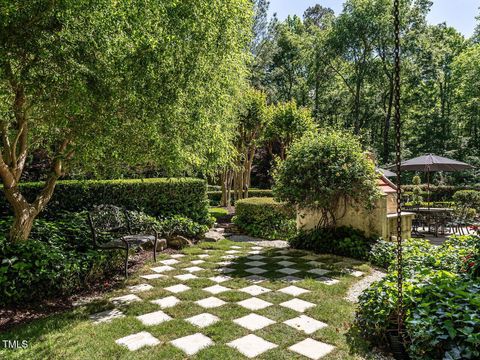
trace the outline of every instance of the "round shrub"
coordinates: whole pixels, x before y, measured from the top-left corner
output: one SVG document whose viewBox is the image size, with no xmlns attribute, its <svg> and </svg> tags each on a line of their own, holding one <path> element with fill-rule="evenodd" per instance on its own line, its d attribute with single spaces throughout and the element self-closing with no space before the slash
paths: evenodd
<svg viewBox="0 0 480 360">
<path fill-rule="evenodd" d="M 295 212 L 291 207 L 283 203 L 276 202 L 273 198 L 265 198 L 250 198 L 237 201 L 235 206 L 236 214 L 232 220 L 239 228 L 249 235 L 266 239 L 288 239 L 295 233 L 296 229 Z"/>
<path fill-rule="evenodd" d="M 319 225 L 325 226 L 334 225 L 338 206 L 344 201 L 349 201 L 358 206 L 372 207 L 379 194 L 376 185 L 378 176 L 375 171 L 374 164 L 365 155 L 358 140 L 351 134 L 345 131 L 326 130 L 319 133 L 309 134 L 293 144 L 285 161 L 279 163 L 274 174 L 275 185 L 273 190 L 276 198 L 302 208 L 314 209 L 321 212 L 322 218 Z"/>
</svg>

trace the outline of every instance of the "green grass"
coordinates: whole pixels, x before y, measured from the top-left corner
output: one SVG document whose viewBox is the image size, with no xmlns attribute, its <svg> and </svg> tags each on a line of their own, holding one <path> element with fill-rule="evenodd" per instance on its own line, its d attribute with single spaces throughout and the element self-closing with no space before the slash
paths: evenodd
<svg viewBox="0 0 480 360">
<path fill-rule="evenodd" d="M 326 264 L 322 267 L 332 270 L 330 276 L 341 281 L 337 285 L 329 286 L 312 279 L 306 271 L 312 267 L 301 257 L 309 253 L 301 251 L 291 251 L 293 267 L 303 270 L 296 275 L 303 279 L 295 285 L 311 291 L 297 297 L 318 304 L 304 314 L 326 323 L 329 326 L 309 335 L 281 323 L 299 315 L 296 311 L 277 305 L 294 297 L 274 290 L 291 285 L 277 280 L 280 275 L 274 271 L 281 267 L 273 256 L 278 255 L 277 250 L 266 250 L 267 258 L 260 260 L 268 264 L 261 267 L 269 271 L 262 275 L 270 279 L 258 284 L 273 291 L 256 296 L 275 305 L 254 312 L 278 322 L 265 328 L 252 332 L 231 321 L 253 312 L 234 303 L 252 297 L 246 293 L 234 290 L 253 284 L 242 277 L 247 275 L 245 262 L 253 261 L 245 258 L 252 244 L 234 243 L 227 240 L 217 243 L 204 243 L 184 250 L 185 257 L 178 259 L 180 263 L 173 265 L 175 270 L 167 273 L 169 279 L 145 280 L 138 277 L 143 274 L 153 273 L 150 269 L 152 263 L 147 264 L 142 270 L 128 279 L 126 285 L 148 283 L 154 286 L 152 290 L 138 294 L 144 301 L 118 307 L 127 316 L 102 324 L 92 324 L 88 315 L 115 307 L 107 299 L 129 293 L 126 288 L 107 293 L 102 299 L 59 315 L 55 315 L 20 326 L 2 334 L 0 338 L 6 340 L 28 340 L 29 348 L 18 350 L 5 350 L 0 343 L 0 359 L 186 359 L 185 353 L 171 345 L 169 341 L 199 332 L 211 338 L 216 344 L 197 353 L 191 359 L 245 359 L 243 355 L 225 344 L 231 341 L 252 333 L 279 346 L 262 354 L 257 359 L 306 359 L 288 350 L 290 346 L 308 337 L 336 346 L 335 350 L 323 359 L 365 359 L 364 344 L 351 336 L 350 326 L 354 315 L 354 305 L 343 299 L 347 290 L 358 279 L 341 273 L 343 267 L 354 268 L 369 274 L 371 270 L 369 265 L 350 259 L 327 255 L 319 255 L 319 260 Z M 207 278 L 218 274 L 216 262 L 226 261 L 220 257 L 233 245 L 242 246 L 240 257 L 236 259 L 235 272 L 228 274 L 232 279 L 220 284 L 233 290 L 213 295 L 201 289 L 216 284 Z M 173 295 L 183 301 L 173 307 L 162 310 L 174 319 L 155 326 L 145 326 L 134 317 L 161 309 L 148 301 Z M 147 331 L 162 342 L 158 346 L 148 347 L 132 352 L 116 344 L 114 340 L 141 331 Z M 194 273 L 200 278 L 182 282 L 172 276 L 185 273 L 182 268 L 192 266 L 189 262 L 207 249 L 210 256 L 200 266 L 206 270 Z M 182 319 L 206 312 L 220 317 L 221 321 L 203 329 L 197 328 Z M 204 309 L 193 302 L 210 296 L 215 296 L 229 303 L 218 308 Z M 178 294 L 170 294 L 164 287 L 184 282 L 192 289 Z M 158 260 L 168 259 L 169 255 L 161 255 Z"/>
<path fill-rule="evenodd" d="M 228 211 L 226 208 L 218 207 L 210 207 L 208 210 L 210 215 L 216 218 L 217 219 L 224 216 L 228 215 Z"/>
</svg>

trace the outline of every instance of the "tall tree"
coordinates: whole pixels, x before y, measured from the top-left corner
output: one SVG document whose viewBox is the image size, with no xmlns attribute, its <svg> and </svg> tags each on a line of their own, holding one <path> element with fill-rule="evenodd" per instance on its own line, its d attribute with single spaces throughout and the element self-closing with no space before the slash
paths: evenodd
<svg viewBox="0 0 480 360">
<path fill-rule="evenodd" d="M 187 171 L 197 167 L 216 166 L 227 158 L 226 146 L 230 140 L 221 129 L 231 123 L 234 102 L 245 74 L 245 48 L 249 45 L 251 30 L 251 4 L 249 0 L 241 0 L 226 3 L 219 0 L 200 1 L 184 4 L 172 0 L 159 2 L 155 0 L 120 2 L 109 0 L 73 1 L 33 0 L 28 2 L 14 0 L 0 4 L 0 174 L 4 193 L 13 210 L 14 220 L 10 234 L 12 240 L 27 240 L 34 220 L 50 200 L 58 179 L 71 169 L 106 170 L 130 164 L 155 164 L 170 172 Z M 20 185 L 27 158 L 36 148 L 47 152 L 51 163 L 43 189 L 33 201 L 23 196 Z"/>
</svg>

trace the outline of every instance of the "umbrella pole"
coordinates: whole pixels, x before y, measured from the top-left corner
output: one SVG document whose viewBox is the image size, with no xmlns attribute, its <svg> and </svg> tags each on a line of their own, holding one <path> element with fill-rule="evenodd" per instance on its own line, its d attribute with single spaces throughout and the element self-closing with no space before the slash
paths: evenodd
<svg viewBox="0 0 480 360">
<path fill-rule="evenodd" d="M 427 171 L 427 197 L 428 205 L 427 203 L 428 211 L 430 211 L 430 171 Z"/>
</svg>

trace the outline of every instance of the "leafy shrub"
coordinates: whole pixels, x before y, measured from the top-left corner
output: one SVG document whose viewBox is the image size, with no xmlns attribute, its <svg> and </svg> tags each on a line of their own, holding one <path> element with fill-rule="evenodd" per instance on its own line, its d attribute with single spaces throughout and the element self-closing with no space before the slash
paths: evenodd
<svg viewBox="0 0 480 360">
<path fill-rule="evenodd" d="M 276 202 L 273 198 L 248 198 L 236 202 L 236 214 L 232 221 L 243 231 L 252 236 L 268 239 L 287 239 L 295 233 L 296 226 L 295 213 L 293 209 L 285 204 Z"/>
<path fill-rule="evenodd" d="M 55 217 L 59 211 L 76 212 L 86 210 L 91 210 L 94 206 L 102 204 L 111 204 L 124 207 L 128 209 L 142 211 L 154 216 L 167 216 L 180 215 L 201 223 L 208 224 L 210 220 L 208 213 L 208 201 L 206 193 L 206 182 L 200 179 L 182 178 L 165 179 L 159 178 L 139 180 L 135 179 L 123 180 L 117 180 L 59 181 L 52 198 L 44 212 L 46 216 Z M 44 183 L 25 183 L 20 185 L 22 191 L 28 200 L 34 199 L 42 187 Z M 10 206 L 3 197 L 0 203 L 0 213 L 6 215 L 10 213 Z"/>
<path fill-rule="evenodd" d="M 250 198 L 255 197 L 273 197 L 273 193 L 272 190 L 264 189 L 249 189 L 249 196 Z M 207 194 L 208 196 L 209 202 L 211 206 L 218 206 L 220 203 L 222 195 L 222 191 L 211 191 L 209 190 Z"/>
<path fill-rule="evenodd" d="M 68 295 L 91 284 L 107 277 L 113 272 L 118 271 L 122 262 L 123 254 L 114 251 L 102 252 L 94 249 L 85 213 L 75 214 L 70 215 L 62 213 L 57 221 L 50 221 L 43 219 L 36 219 L 32 232 L 31 239 L 25 242 L 13 243 L 7 241 L 4 235 L 0 237 L 0 305 L 10 305 L 33 301 L 47 297 L 55 297 Z M 9 220 L 0 220 L 1 235 L 6 233 L 9 226 Z"/>
<path fill-rule="evenodd" d="M 175 216 L 167 218 L 162 218 L 158 221 L 159 231 L 161 235 L 169 237 L 175 235 L 180 235 L 190 239 L 199 239 L 208 231 L 209 227 L 206 225 L 200 224 L 190 219 L 180 216 Z"/>
<path fill-rule="evenodd" d="M 279 163 L 274 175 L 275 182 L 274 191 L 275 197 L 292 205 L 319 211 L 322 216 L 319 226 L 326 227 L 333 224 L 340 203 L 344 201 L 351 201 L 360 206 L 368 207 L 373 205 L 379 193 L 376 184 L 378 176 L 373 163 L 365 155 L 358 140 L 351 133 L 329 129 L 316 134 L 306 136 L 292 145 L 285 160 Z"/>
<path fill-rule="evenodd" d="M 301 231 L 289 240 L 291 247 L 313 251 L 319 253 L 328 253 L 360 259 L 367 259 L 369 251 L 375 243 L 377 239 L 373 237 L 368 237 L 360 230 L 349 227 L 340 227 L 336 228 L 320 228 L 309 231 Z"/>
<path fill-rule="evenodd" d="M 460 190 L 456 192 L 455 192 L 453 196 L 453 200 L 457 203 L 466 208 L 472 208 L 478 211 L 480 211 L 480 191 L 472 190 Z"/>
<path fill-rule="evenodd" d="M 425 199 L 430 199 L 430 201 L 440 202 L 447 201 L 451 201 L 456 191 L 463 190 L 473 190 L 480 191 L 480 186 L 453 186 L 441 185 L 439 186 L 430 184 L 430 190 L 431 191 L 427 192 L 427 186 L 428 185 L 424 184 L 420 186 L 422 191 L 421 196 Z M 406 195 L 411 195 L 414 187 L 414 185 L 404 185 L 402 187 Z"/>
<path fill-rule="evenodd" d="M 386 241 L 380 238 L 372 247 L 368 255 L 368 259 L 373 265 L 381 267 L 386 269 L 392 264 L 395 259 L 395 254 L 396 248 L 395 244 L 391 241 Z"/>
<path fill-rule="evenodd" d="M 477 359 L 480 355 L 480 284 L 462 276 L 448 271 L 434 271 L 426 269 L 405 280 L 404 287 L 405 324 L 407 333 L 408 344 L 407 349 L 412 359 L 432 360 L 437 359 Z M 380 345 L 387 343 L 386 335 L 388 329 L 395 329 L 395 325 L 392 321 L 396 314 L 397 286 L 395 273 L 392 272 L 384 279 L 374 284 L 359 297 L 359 308 L 356 318 L 356 325 L 371 342 Z"/>
</svg>

